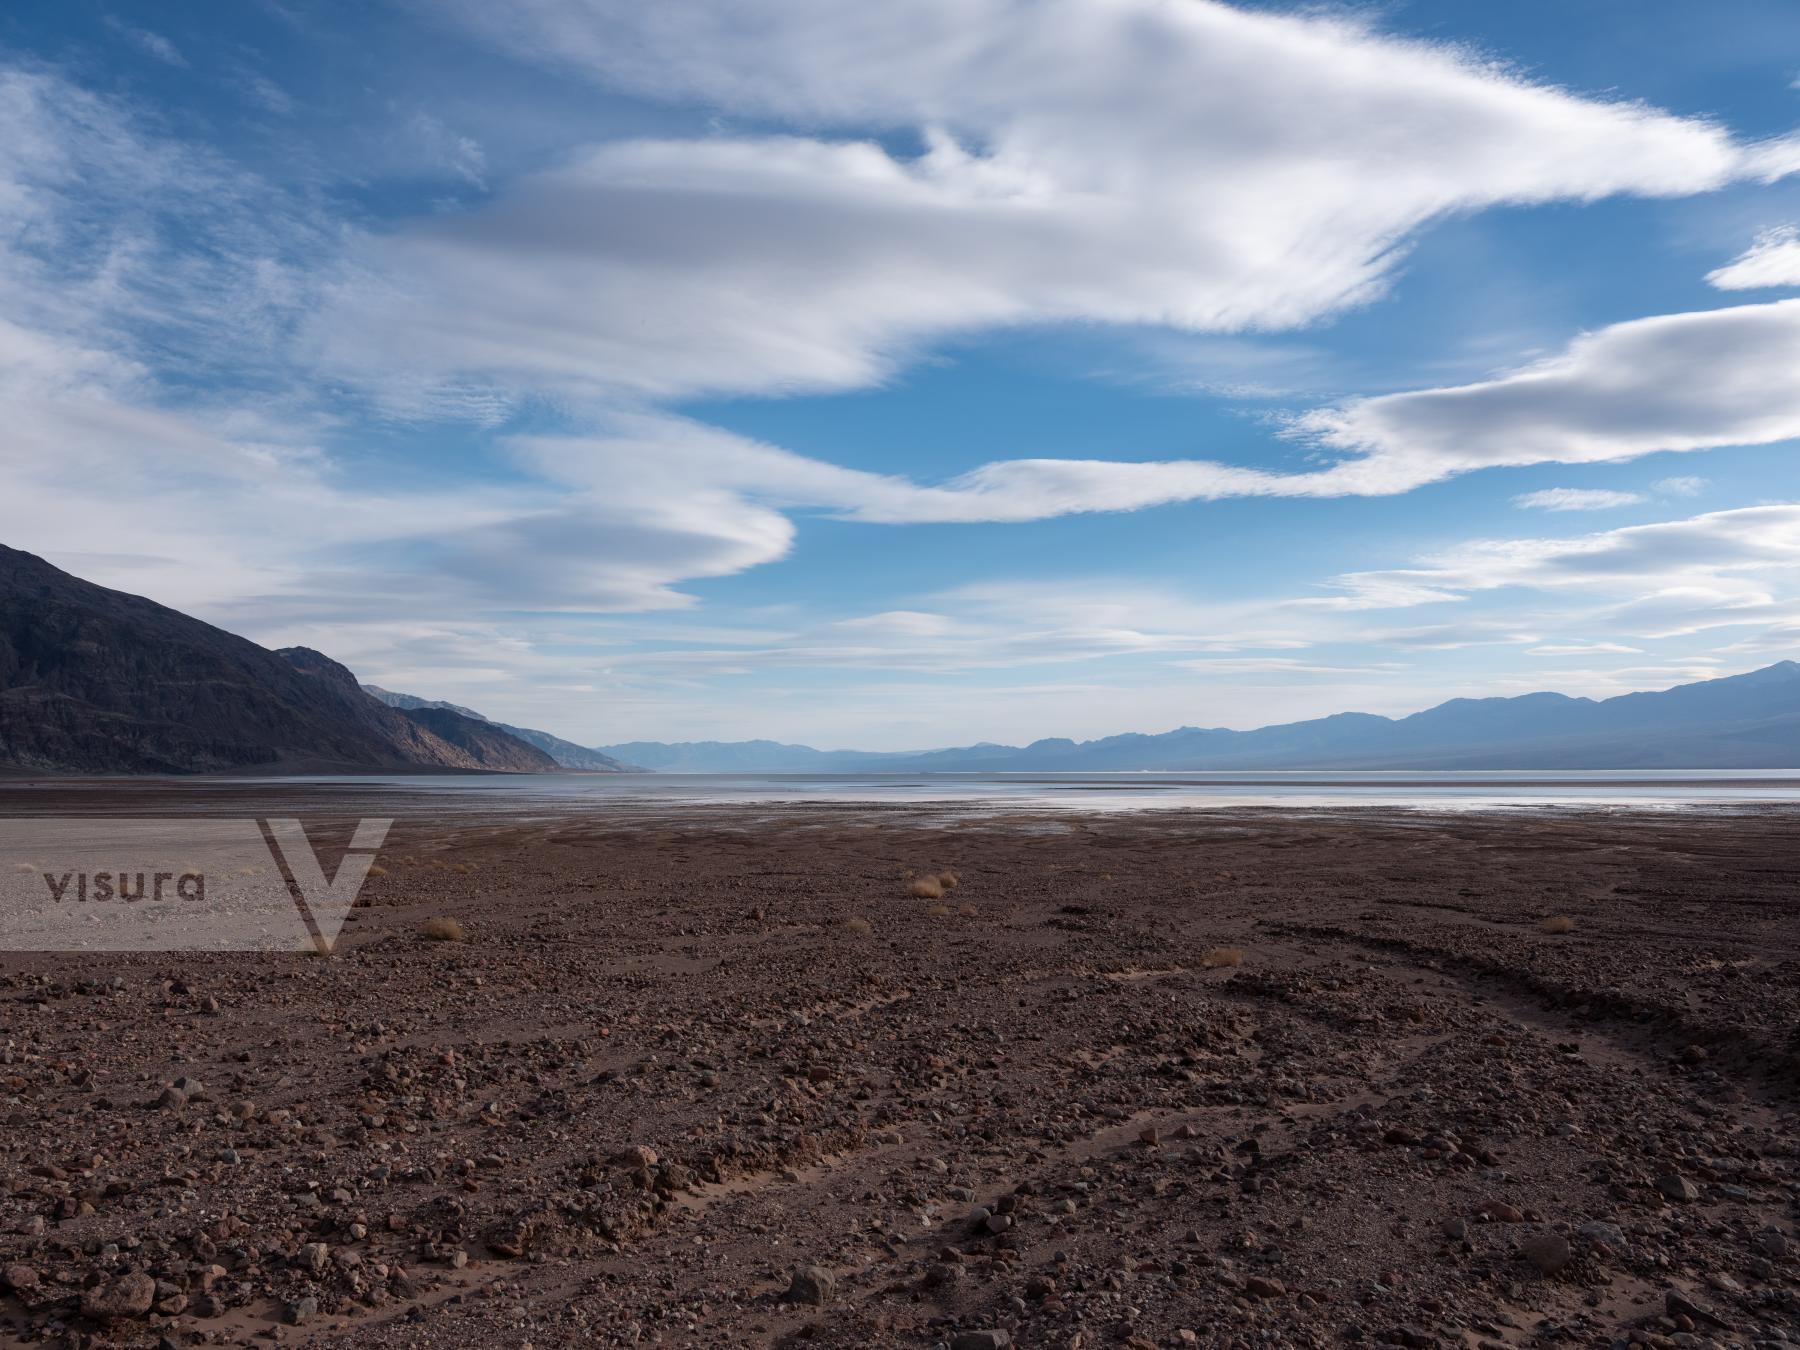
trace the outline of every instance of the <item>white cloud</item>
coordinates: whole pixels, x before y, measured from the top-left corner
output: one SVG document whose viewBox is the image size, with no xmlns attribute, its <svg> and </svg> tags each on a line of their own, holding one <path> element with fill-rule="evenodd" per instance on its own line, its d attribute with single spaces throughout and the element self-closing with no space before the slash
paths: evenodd
<svg viewBox="0 0 1800 1350">
<path fill-rule="evenodd" d="M 1685 475 L 1663 478 L 1652 484 L 1652 490 L 1667 496 L 1689 498 L 1699 496 L 1708 490 L 1711 485 L 1710 480 L 1702 476 Z"/>
<path fill-rule="evenodd" d="M 1146 462 L 1047 459 L 999 461 L 931 486 L 902 477 L 840 467 L 712 427 L 664 414 L 620 412 L 600 419 L 607 430 L 600 435 L 518 437 L 509 442 L 523 464 L 548 477 L 633 501 L 709 491 L 734 501 L 779 507 L 827 509 L 850 519 L 881 524 L 1030 521 L 1078 512 L 1125 511 L 1172 501 L 1305 490 L 1306 479 L 1200 461 Z"/>
<path fill-rule="evenodd" d="M 1644 499 L 1635 492 L 1593 489 L 1551 488 L 1521 494 L 1513 498 L 1513 504 L 1521 508 L 1559 512 L 1613 509 L 1639 503 Z"/>
<path fill-rule="evenodd" d="M 629 610 L 692 604 L 682 582 L 734 573 L 786 556 L 799 510 L 876 523 L 1016 521 L 1242 495 L 1322 496 L 1395 491 L 1478 463 L 1460 427 L 1432 444 L 1417 410 L 1471 391 L 1423 391 L 1317 413 L 1308 429 L 1353 458 L 1336 468 L 1284 473 L 1205 461 L 1001 459 L 938 483 L 842 468 L 644 407 L 702 389 L 771 392 L 877 382 L 921 343 L 973 327 L 1079 318 L 1219 330 L 1299 324 L 1371 293 L 1407 232 L 1446 212 L 1506 201 L 1701 190 L 1768 166 L 1714 126 L 1535 86 L 1457 51 L 1383 38 L 1356 24 L 1150 0 L 1064 0 L 1031 16 L 994 0 L 967 7 L 917 0 L 910 7 L 610 7 L 579 12 L 645 38 L 616 79 L 810 124 L 921 128 L 929 149 L 909 158 L 873 141 L 768 136 L 611 143 L 506 188 L 482 208 L 351 241 L 301 204 L 205 155 L 140 133 L 123 110 L 39 74 L 0 81 L 15 138 L 0 150 L 0 211 L 46 248 L 0 259 L 16 371 L 41 371 L 15 400 L 14 444 L 43 452 L 36 485 L 147 483 L 167 508 L 216 462 L 302 475 L 301 497 L 335 503 L 354 495 L 316 446 L 323 420 L 301 395 L 254 413 L 224 405 L 172 415 L 162 373 L 309 386 L 320 367 L 369 384 L 386 410 L 496 422 L 520 399 L 546 393 L 575 401 L 593 434 L 518 441 L 510 487 L 418 494 L 467 529 L 430 549 L 350 505 L 331 507 L 396 577 L 429 565 L 457 604 Z M 1563 404 L 1512 416 L 1543 459 L 1565 455 L 1553 423 L 1583 406 L 1575 387 L 1617 378 L 1598 356 L 1625 341 L 1625 326 L 1588 337 L 1564 359 Z M 1719 380 L 1703 359 L 1691 386 L 1748 424 L 1779 394 Z M 1434 588 L 1367 581 L 1320 604 L 1348 609 L 1435 598 Z M 852 84 L 830 60 L 778 74 L 755 54 L 767 45 L 865 62 Z M 434 123 L 426 128 L 457 173 L 485 182 L 481 148 Z M 322 612 L 346 578 L 295 558 L 304 603 Z M 1545 379 L 1537 368 L 1479 387 L 1521 404 Z M 1787 330 L 1786 309 L 1724 311 L 1741 324 Z M 1682 382 L 1664 371 L 1645 381 L 1678 407 Z M 543 3 L 527 15 L 553 28 L 577 12 Z M 342 600 L 355 612 L 387 593 L 371 585 Z M 962 35 L 946 46 L 923 39 L 937 25 Z"/>
<path fill-rule="evenodd" d="M 1337 580 L 1352 597 L 1373 596 L 1400 605 L 1458 598 L 1509 587 L 1618 596 L 1626 602 L 1613 610 L 1609 630 L 1651 634 L 1693 630 L 1712 621 L 1742 622 L 1768 613 L 1779 583 L 1800 574 L 1800 504 L 1777 504 L 1708 513 L 1684 519 L 1627 527 L 1565 539 L 1541 538 L 1475 541 L 1423 558 L 1417 566 L 1394 570 L 1352 573 Z"/>
<path fill-rule="evenodd" d="M 487 187 L 488 162 L 485 150 L 475 138 L 450 129 L 438 117 L 418 109 L 408 120 L 403 138 L 408 148 L 430 164 L 440 167 L 473 188 L 484 191 Z"/>
<path fill-rule="evenodd" d="M 297 106 L 292 96 L 272 79 L 256 70 L 240 65 L 233 74 L 229 82 L 245 99 L 272 114 L 283 117 L 290 116 Z"/>
<path fill-rule="evenodd" d="M 1769 230 L 1759 235 L 1753 246 L 1728 264 L 1708 274 L 1706 280 L 1717 288 L 1731 290 L 1778 288 L 1800 286 L 1800 230 L 1790 225 Z"/>
<path fill-rule="evenodd" d="M 696 483 L 779 507 L 829 509 L 849 519 L 881 523 L 1028 521 L 1077 512 L 1126 511 L 1175 502 L 1250 496 L 1324 497 L 1392 494 L 1486 466 L 1619 461 L 1658 451 L 1775 442 L 1800 435 L 1800 300 L 1623 322 L 1585 335 L 1559 356 L 1480 384 L 1385 395 L 1317 411 L 1298 420 L 1298 433 L 1351 456 L 1328 468 L 1284 473 L 1201 460 L 1157 461 L 1021 459 L 992 462 L 937 484 L 839 467 L 661 413 L 618 414 L 605 418 L 609 435 L 541 437 L 519 443 L 538 470 L 595 485 Z M 1522 507 L 1559 511 L 1605 509 L 1642 501 L 1640 493 L 1550 488 L 1514 499 Z M 1656 487 L 1669 495 L 1694 495 L 1707 481 L 1692 476 L 1663 479 Z"/>
<path fill-rule="evenodd" d="M 1394 492 L 1481 467 L 1551 462 L 1586 463 L 1625 460 L 1653 452 L 1771 443 L 1800 436 L 1800 299 L 1634 320 L 1582 335 L 1561 355 L 1483 383 L 1373 397 L 1307 415 L 1298 426 L 1323 445 L 1363 455 L 1324 476 L 1342 491 Z"/>
<path fill-rule="evenodd" d="M 673 491 L 682 483 L 782 509 L 822 509 L 870 523 L 1018 522 L 1082 512 L 1135 510 L 1168 503 L 1250 496 L 1324 497 L 1391 494 L 1487 466 L 1619 461 L 1658 451 L 1769 443 L 1800 435 L 1800 299 L 1630 321 L 1585 334 L 1558 356 L 1479 384 L 1383 395 L 1316 411 L 1297 420 L 1297 435 L 1348 456 L 1327 468 L 1282 472 L 1197 460 L 1161 461 L 1022 459 L 994 461 L 937 484 L 839 467 L 670 415 L 646 412 L 597 415 L 603 435 L 534 438 L 519 445 L 537 471 L 614 492 Z M 1640 494 L 1551 488 L 1515 499 L 1520 506 L 1549 510 L 1593 510 L 1633 504 Z M 1671 495 L 1694 495 L 1706 480 L 1690 476 L 1663 479 L 1656 489 Z"/>
<path fill-rule="evenodd" d="M 1403 663 L 1379 662 L 1362 665 L 1336 665 L 1290 658 L 1260 658 L 1206 658 L 1173 662 L 1176 667 L 1201 675 L 1266 675 L 1299 678 L 1378 674 L 1406 669 Z"/>
<path fill-rule="evenodd" d="M 790 125 L 797 134 L 608 143 L 516 184 L 483 210 L 369 239 L 315 331 L 344 377 L 391 384 L 428 407 L 434 383 L 590 400 L 852 388 L 883 380 L 925 344 L 969 331 L 1076 320 L 1214 332 L 1299 327 L 1376 295 L 1412 233 L 1443 215 L 1501 204 L 1698 192 L 1783 171 L 1785 148 L 1745 146 L 1711 123 L 1561 92 L 1454 48 L 1399 40 L 1347 19 L 1241 10 L 1207 0 L 910 0 L 873 6 L 826 0 L 696 0 L 672 7 L 629 0 L 532 0 L 502 8 L 469 2 L 449 7 L 480 31 L 536 59 L 579 68 L 610 85 Z M 922 155 L 892 148 L 917 135 Z"/>
<path fill-rule="evenodd" d="M 166 37 L 151 30 L 137 28 L 126 24 L 114 17 L 108 16 L 105 22 L 109 28 L 150 56 L 173 67 L 186 68 L 189 64 L 177 46 Z"/>
<path fill-rule="evenodd" d="M 1599 654 L 1640 654 L 1644 649 L 1620 643 L 1589 641 L 1545 644 L 1529 648 L 1526 654 L 1536 656 L 1583 656 Z"/>
<path fill-rule="evenodd" d="M 1534 619 L 1528 618 L 1483 619 L 1463 618 L 1448 622 L 1364 630 L 1359 636 L 1371 644 L 1408 651 L 1454 651 L 1472 647 L 1521 646 L 1539 641 L 1542 635 L 1533 625 Z M 1445 592 L 1445 598 L 1457 599 L 1461 598 Z"/>
<path fill-rule="evenodd" d="M 1760 633 L 1720 647 L 1715 650 L 1723 654 L 1800 653 L 1800 620 L 1772 626 Z"/>
<path fill-rule="evenodd" d="M 278 190 L 193 149 L 142 132 L 127 109 L 42 72 L 0 71 L 0 263 L 0 397 L 7 410 L 6 490 L 0 493 L 0 536 L 106 583 L 143 591 L 231 626 L 543 608 L 644 609 L 693 603 L 674 583 L 737 572 L 783 556 L 795 532 L 785 515 L 721 488 L 710 492 L 647 477 L 635 494 L 574 488 L 555 478 L 510 474 L 474 483 L 412 474 L 398 484 L 370 485 L 320 448 L 335 426 L 307 397 L 282 391 L 297 376 L 283 344 L 294 313 L 311 301 L 304 264 L 318 256 L 326 228 Z M 129 550 L 93 546 L 93 521 L 145 521 Z M 166 378 L 202 383 L 215 374 L 225 391 L 208 400 Z M 248 379 L 274 389 L 239 402 L 232 381 Z"/>
</svg>

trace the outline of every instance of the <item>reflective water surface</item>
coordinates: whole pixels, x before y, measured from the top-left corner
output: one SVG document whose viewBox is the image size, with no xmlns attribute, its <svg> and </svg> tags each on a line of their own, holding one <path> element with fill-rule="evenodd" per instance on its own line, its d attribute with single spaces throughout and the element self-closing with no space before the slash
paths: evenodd
<svg viewBox="0 0 1800 1350">
<path fill-rule="evenodd" d="M 1641 809 L 1737 808 L 1800 802 L 1800 770 L 1613 771 L 1160 772 L 972 774 L 694 774 L 426 775 L 254 778 L 0 780 L 0 814 L 99 809 L 182 812 L 255 797 L 362 812 L 419 810 L 514 815 L 681 810 L 686 807 L 796 804 L 907 804 L 987 810 L 1115 811 L 1151 808 L 1340 807 L 1446 810 L 1558 807 Z"/>
</svg>

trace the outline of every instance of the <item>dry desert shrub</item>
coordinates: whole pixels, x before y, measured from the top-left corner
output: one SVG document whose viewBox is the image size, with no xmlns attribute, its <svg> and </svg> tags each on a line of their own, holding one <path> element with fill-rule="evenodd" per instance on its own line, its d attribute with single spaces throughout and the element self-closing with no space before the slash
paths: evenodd
<svg viewBox="0 0 1800 1350">
<path fill-rule="evenodd" d="M 1240 966 L 1243 959 L 1243 951 L 1235 947 L 1212 947 L 1202 954 L 1201 966 L 1206 969 L 1228 968 Z"/>
<path fill-rule="evenodd" d="M 853 936 L 864 937 L 869 936 L 872 932 L 872 924 L 865 918 L 858 916 L 846 919 L 842 927 Z"/>
<path fill-rule="evenodd" d="M 926 912 L 929 917 L 938 918 L 949 917 L 953 912 L 947 904 L 938 903 L 930 906 Z"/>
<path fill-rule="evenodd" d="M 447 917 L 435 917 L 426 920 L 421 929 L 421 934 L 426 940 L 443 942 L 462 943 L 466 941 L 466 935 L 462 926 L 456 919 Z"/>
<path fill-rule="evenodd" d="M 946 869 L 938 873 L 936 878 L 941 886 L 946 891 L 955 890 L 961 880 L 955 871 Z"/>
<path fill-rule="evenodd" d="M 386 868 L 379 865 L 371 865 L 368 871 L 367 876 L 371 878 L 376 878 L 385 877 L 389 874 Z"/>
<path fill-rule="evenodd" d="M 959 908 L 958 912 L 959 916 L 967 918 L 976 916 L 978 912 L 975 905 L 966 903 Z"/>
<path fill-rule="evenodd" d="M 944 894 L 944 886 L 937 876 L 925 876 L 913 880 L 909 887 L 909 893 L 913 898 L 930 899 L 941 899 Z"/>
<path fill-rule="evenodd" d="M 1543 920 L 1540 926 L 1542 932 L 1555 935 L 1567 934 L 1573 931 L 1575 927 L 1573 919 L 1567 916 L 1553 916 Z"/>
</svg>

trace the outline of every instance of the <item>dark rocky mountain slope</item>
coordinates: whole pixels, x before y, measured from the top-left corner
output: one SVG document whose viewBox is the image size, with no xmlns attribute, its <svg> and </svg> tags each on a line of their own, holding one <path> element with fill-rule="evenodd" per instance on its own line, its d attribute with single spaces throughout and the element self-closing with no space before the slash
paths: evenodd
<svg viewBox="0 0 1800 1350">
<path fill-rule="evenodd" d="M 90 584 L 24 552 L 0 546 L 0 769 L 78 773 L 310 772 L 430 769 L 544 771 L 556 768 L 549 756 L 488 724 L 418 718 L 365 695 L 347 668 L 303 647 L 278 653 L 144 598 Z"/>
<path fill-rule="evenodd" d="M 423 710 L 446 710 L 477 721 L 487 723 L 545 752 L 562 768 L 582 772 L 636 772 L 634 765 L 543 731 L 499 722 L 469 708 L 439 700 L 430 700 L 414 695 L 388 690 L 375 685 L 363 684 L 364 691 L 390 706 L 411 712 Z"/>
</svg>

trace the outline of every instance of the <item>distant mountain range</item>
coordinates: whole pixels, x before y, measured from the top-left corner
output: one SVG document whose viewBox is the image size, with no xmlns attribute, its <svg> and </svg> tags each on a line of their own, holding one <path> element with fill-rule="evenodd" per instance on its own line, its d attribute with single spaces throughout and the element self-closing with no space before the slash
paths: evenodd
<svg viewBox="0 0 1800 1350">
<path fill-rule="evenodd" d="M 1344 770 L 1800 768 L 1800 663 L 1783 661 L 1759 670 L 1671 688 L 1596 700 L 1542 692 L 1507 698 L 1456 699 L 1401 719 L 1352 712 L 1247 731 L 1191 727 L 1160 734 L 1127 734 L 1081 742 L 1056 737 L 1019 747 L 991 744 L 913 753 L 834 752 L 768 741 L 675 743 L 635 742 L 599 747 L 604 753 L 661 772 L 926 772 Z"/>
<path fill-rule="evenodd" d="M 0 546 L 0 767 L 16 771 L 89 773 L 308 772 L 423 770 L 556 771 L 549 754 L 489 723 L 443 710 L 401 711 L 367 695 L 347 668 L 308 648 L 273 651 L 148 600 L 81 581 L 30 554 Z"/>
<path fill-rule="evenodd" d="M 457 705 L 359 684 L 348 668 L 309 648 L 273 651 L 150 601 L 80 580 L 27 553 L 0 546 L 0 770 L 85 773 L 302 772 L 441 770 L 622 772 L 921 772 L 1800 768 L 1800 665 L 1788 660 L 1748 673 L 1598 701 L 1543 692 L 1508 698 L 1456 699 L 1402 719 L 1351 713 L 1245 731 L 1186 727 L 1162 734 L 1129 734 L 1082 742 L 1058 738 L 1019 747 L 990 744 L 900 754 L 818 749 L 769 741 L 668 743 L 640 741 L 589 749 L 543 731 L 499 723 Z"/>
</svg>

